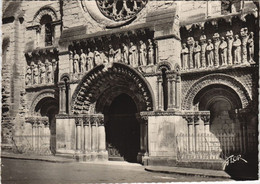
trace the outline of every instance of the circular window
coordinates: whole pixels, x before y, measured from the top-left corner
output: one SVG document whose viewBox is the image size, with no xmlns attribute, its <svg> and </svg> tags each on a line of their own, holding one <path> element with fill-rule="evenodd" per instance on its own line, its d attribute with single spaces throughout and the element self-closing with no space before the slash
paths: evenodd
<svg viewBox="0 0 260 184">
<path fill-rule="evenodd" d="M 96 0 L 97 5 L 102 14 L 106 17 L 112 20 L 117 21 L 121 21 L 128 20 L 134 17 L 137 13 L 141 11 L 147 3 L 148 0 Z"/>
</svg>

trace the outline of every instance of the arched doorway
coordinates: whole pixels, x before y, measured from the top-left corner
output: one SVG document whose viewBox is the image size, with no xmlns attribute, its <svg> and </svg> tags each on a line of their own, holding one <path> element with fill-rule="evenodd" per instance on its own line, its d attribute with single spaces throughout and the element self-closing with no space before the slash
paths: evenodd
<svg viewBox="0 0 260 184">
<path fill-rule="evenodd" d="M 49 128 L 50 142 L 50 150 L 52 154 L 55 154 L 56 146 L 56 121 L 55 117 L 58 113 L 59 109 L 58 108 L 58 102 L 55 98 L 51 97 L 44 97 L 46 98 L 42 98 L 37 104 L 34 109 L 34 114 L 36 114 L 38 116 L 44 117 L 48 117 L 49 125 L 48 123 Z"/>
<path fill-rule="evenodd" d="M 123 93 L 116 97 L 115 97 L 110 106 L 107 114 L 105 114 L 105 124 L 106 136 L 107 148 L 109 155 L 109 160 L 125 160 L 131 162 L 137 162 L 137 156 L 140 149 L 140 127 L 139 123 L 136 118 L 137 108 L 135 103 L 132 98 L 128 95 Z"/>
</svg>

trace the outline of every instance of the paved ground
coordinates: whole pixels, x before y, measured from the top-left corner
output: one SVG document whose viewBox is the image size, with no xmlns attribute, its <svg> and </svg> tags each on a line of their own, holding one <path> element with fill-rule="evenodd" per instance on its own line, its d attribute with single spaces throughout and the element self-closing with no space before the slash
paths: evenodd
<svg viewBox="0 0 260 184">
<path fill-rule="evenodd" d="M 2 158 L 2 184 L 9 184 L 13 183 L 18 184 L 51 184 L 68 183 L 72 184 L 77 183 L 81 184 L 86 183 L 119 183 L 142 182 L 140 183 L 149 182 L 163 182 L 206 181 L 230 181 L 229 179 L 213 178 L 206 178 L 193 176 L 189 176 L 174 174 L 168 174 L 148 172 L 144 170 L 144 167 L 138 164 L 132 164 L 124 162 L 117 162 L 95 163 L 79 163 L 75 162 L 71 163 L 54 163 L 41 161 L 29 160 L 12 159 Z"/>
</svg>

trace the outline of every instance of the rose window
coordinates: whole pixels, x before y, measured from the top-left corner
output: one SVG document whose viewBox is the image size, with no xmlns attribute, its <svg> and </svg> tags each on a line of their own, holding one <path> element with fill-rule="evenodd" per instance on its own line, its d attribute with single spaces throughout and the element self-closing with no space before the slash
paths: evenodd
<svg viewBox="0 0 260 184">
<path fill-rule="evenodd" d="M 114 20 L 115 21 L 122 21 L 127 20 L 133 18 L 136 14 L 142 10 L 147 3 L 148 0 L 96 0 L 97 5 L 103 15 L 110 19 Z"/>
</svg>

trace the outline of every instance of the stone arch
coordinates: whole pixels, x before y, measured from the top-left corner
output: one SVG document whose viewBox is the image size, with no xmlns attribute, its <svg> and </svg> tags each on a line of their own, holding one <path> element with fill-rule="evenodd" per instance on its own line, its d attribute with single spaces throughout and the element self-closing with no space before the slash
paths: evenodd
<svg viewBox="0 0 260 184">
<path fill-rule="evenodd" d="M 240 99 L 241 100 L 242 108 L 246 108 L 249 104 L 252 98 L 247 90 L 240 81 L 228 75 L 224 74 L 211 74 L 204 77 L 203 77 L 194 83 L 193 83 L 184 96 L 182 104 L 182 109 L 184 110 L 188 110 L 192 108 L 194 99 L 197 94 L 204 88 L 210 85 L 221 85 L 226 86 L 230 88 L 234 91 L 236 92 Z"/>
<path fill-rule="evenodd" d="M 70 81 L 70 75 L 67 73 L 65 73 L 61 75 L 60 80 L 62 83 L 64 80 L 69 81 Z"/>
<path fill-rule="evenodd" d="M 45 90 L 43 91 L 34 98 L 30 107 L 30 114 L 34 114 L 35 112 L 36 107 L 39 103 L 39 102 L 45 98 L 50 98 L 57 99 L 56 97 L 57 95 L 54 90 Z"/>
<path fill-rule="evenodd" d="M 162 69 L 166 69 L 166 71 L 171 71 L 173 69 L 172 64 L 167 61 L 161 61 L 158 63 L 157 70 L 158 71 L 162 71 Z"/>
<path fill-rule="evenodd" d="M 55 8 L 53 8 L 49 6 L 45 6 L 41 8 L 36 12 L 35 16 L 34 14 L 33 25 L 40 24 L 40 22 L 41 18 L 45 15 L 49 15 L 52 19 L 52 21 L 54 21 L 58 20 L 57 14 L 56 13 L 54 9 Z"/>
<path fill-rule="evenodd" d="M 153 93 L 151 87 L 144 77 L 139 73 L 128 66 L 124 64 L 120 63 L 109 63 L 105 65 L 100 65 L 96 67 L 85 75 L 77 87 L 72 97 L 71 106 L 72 112 L 75 114 L 84 114 L 89 113 L 90 105 L 96 103 L 99 98 L 102 97 L 103 93 L 117 87 L 119 88 L 116 90 L 125 90 L 127 89 L 135 94 L 144 105 L 140 106 L 140 111 L 150 111 L 154 109 L 153 104 L 154 106 L 154 98 Z"/>
</svg>

